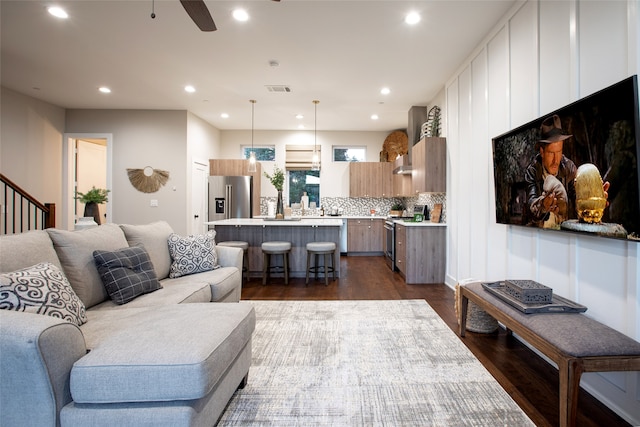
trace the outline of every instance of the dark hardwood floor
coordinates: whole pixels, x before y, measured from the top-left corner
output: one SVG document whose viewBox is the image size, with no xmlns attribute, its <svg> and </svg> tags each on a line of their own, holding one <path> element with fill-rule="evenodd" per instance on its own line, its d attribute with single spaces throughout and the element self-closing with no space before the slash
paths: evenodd
<svg viewBox="0 0 640 427">
<path fill-rule="evenodd" d="M 385 263 L 383 257 L 351 257 L 341 256 L 341 277 L 325 287 L 323 280 L 311 281 L 306 287 L 304 278 L 292 278 L 286 286 L 282 278 L 273 278 L 270 284 L 263 286 L 260 278 L 255 278 L 243 284 L 242 299 L 247 300 L 366 300 L 425 299 L 453 330 L 457 332 L 457 323 L 454 306 L 454 291 L 444 284 L 417 285 L 407 285 L 398 273 L 392 273 Z M 516 339 L 508 336 L 502 328 L 494 334 L 480 334 L 468 332 L 462 340 L 534 422 L 538 426 L 557 426 L 559 417 L 558 382 L 557 370 Z M 579 399 L 577 426 L 583 427 L 610 426 L 630 426 L 626 422 L 581 388 Z"/>
</svg>

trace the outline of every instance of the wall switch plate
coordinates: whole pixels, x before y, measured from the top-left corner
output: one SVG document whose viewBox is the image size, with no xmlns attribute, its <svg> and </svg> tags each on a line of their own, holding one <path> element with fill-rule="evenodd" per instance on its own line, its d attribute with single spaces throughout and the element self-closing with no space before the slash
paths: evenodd
<svg viewBox="0 0 640 427">
<path fill-rule="evenodd" d="M 158 200 L 156 199 L 151 199 L 150 202 L 150 206 L 153 207 L 158 207 Z"/>
</svg>

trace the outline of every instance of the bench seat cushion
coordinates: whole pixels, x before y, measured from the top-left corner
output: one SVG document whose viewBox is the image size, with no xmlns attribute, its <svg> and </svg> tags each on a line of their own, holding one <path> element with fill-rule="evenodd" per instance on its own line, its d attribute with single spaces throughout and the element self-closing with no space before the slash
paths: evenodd
<svg viewBox="0 0 640 427">
<path fill-rule="evenodd" d="M 640 343 L 613 328 L 609 327 L 586 315 L 575 313 L 547 313 L 525 314 L 504 302 L 484 289 L 480 282 L 466 284 L 467 289 L 481 298 L 489 302 L 511 317 L 515 318 L 524 326 L 569 356 L 578 357 L 627 356 L 640 356 Z"/>
<path fill-rule="evenodd" d="M 101 334 L 94 347 L 87 343 L 91 351 L 75 363 L 71 373 L 70 389 L 74 402 L 85 403 L 147 402 L 199 399 L 207 395 L 249 341 L 255 328 L 255 312 L 252 305 L 242 302 L 234 304 L 205 303 L 201 304 L 182 304 L 158 308 L 133 308 L 126 310 L 109 310 L 92 313 L 89 321 L 82 330 L 86 335 Z"/>
</svg>

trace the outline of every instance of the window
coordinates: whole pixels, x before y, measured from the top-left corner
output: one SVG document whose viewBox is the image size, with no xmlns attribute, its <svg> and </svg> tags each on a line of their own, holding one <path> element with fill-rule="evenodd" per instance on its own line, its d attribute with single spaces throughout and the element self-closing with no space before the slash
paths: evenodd
<svg viewBox="0 0 640 427">
<path fill-rule="evenodd" d="M 289 201 L 291 203 L 299 203 L 304 192 L 306 191 L 309 198 L 309 203 L 315 202 L 316 206 L 320 207 L 320 171 L 304 170 L 288 170 Z"/>
<path fill-rule="evenodd" d="M 259 161 L 275 161 L 275 146 L 254 146 L 253 148 L 249 145 L 245 145 L 247 146 L 242 146 L 242 156 L 244 159 L 248 159 L 251 151 L 254 151 L 256 155 L 256 159 Z"/>
<path fill-rule="evenodd" d="M 366 159 L 366 147 L 358 147 L 346 146 L 342 147 L 338 146 L 333 146 L 333 162 L 364 162 Z"/>
</svg>

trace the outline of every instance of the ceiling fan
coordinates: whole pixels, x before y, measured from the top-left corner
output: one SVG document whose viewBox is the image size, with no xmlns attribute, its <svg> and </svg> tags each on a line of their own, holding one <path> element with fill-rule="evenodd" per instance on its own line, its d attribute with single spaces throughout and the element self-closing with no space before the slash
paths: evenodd
<svg viewBox="0 0 640 427">
<path fill-rule="evenodd" d="M 202 31 L 216 31 L 216 26 L 206 5 L 204 0 L 179 0 L 187 13 L 198 27 Z M 279 2 L 281 0 L 271 0 Z"/>
</svg>

